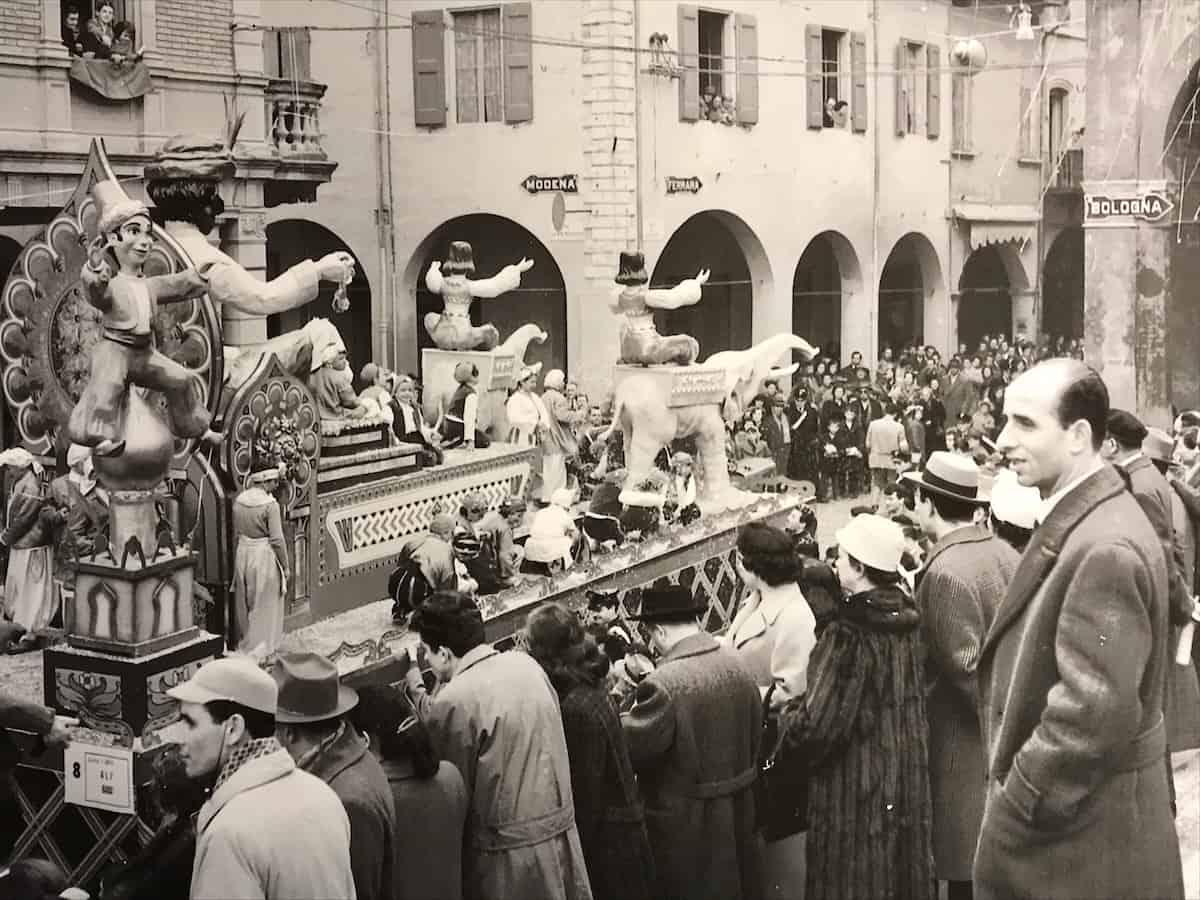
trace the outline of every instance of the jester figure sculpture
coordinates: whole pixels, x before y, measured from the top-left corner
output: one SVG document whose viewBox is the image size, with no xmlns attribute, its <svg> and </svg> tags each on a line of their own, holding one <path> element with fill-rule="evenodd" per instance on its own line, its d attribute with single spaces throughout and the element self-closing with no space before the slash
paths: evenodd
<svg viewBox="0 0 1200 900">
<path fill-rule="evenodd" d="M 432 262 L 426 276 L 426 286 L 433 293 L 441 296 L 444 303 L 443 313 L 428 313 L 424 319 L 425 328 L 439 349 L 463 351 L 477 350 L 490 351 L 496 349 L 500 342 L 498 329 L 489 323 L 479 326 L 472 326 L 469 315 L 472 299 L 491 299 L 519 287 L 522 274 L 533 267 L 533 261 L 524 258 L 515 264 L 506 266 L 493 278 L 474 280 L 469 278 L 475 271 L 472 246 L 468 243 L 454 240 L 450 245 L 448 257 L 444 263 L 437 261 Z"/>
<path fill-rule="evenodd" d="M 615 290 L 610 308 L 615 314 L 623 316 L 620 337 L 620 363 L 634 365 L 678 364 L 689 365 L 695 362 L 700 350 L 698 341 L 690 335 L 660 336 L 653 320 L 653 309 L 674 309 L 695 304 L 701 300 L 703 286 L 709 279 L 709 270 L 701 270 L 695 278 L 685 280 L 674 288 L 666 290 L 646 288 L 648 282 L 643 253 L 621 252 L 619 270 L 615 280 L 620 287 Z"/>
</svg>

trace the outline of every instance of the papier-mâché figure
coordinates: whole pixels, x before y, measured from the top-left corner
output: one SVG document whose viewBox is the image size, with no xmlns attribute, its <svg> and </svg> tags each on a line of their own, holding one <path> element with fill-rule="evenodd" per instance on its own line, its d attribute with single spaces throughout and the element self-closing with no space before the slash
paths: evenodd
<svg viewBox="0 0 1200 900">
<path fill-rule="evenodd" d="M 439 349 L 462 351 L 495 349 L 500 342 L 499 332 L 494 325 L 487 323 L 480 326 L 472 326 L 469 315 L 472 299 L 491 299 L 519 287 L 521 274 L 533 267 L 533 261 L 524 258 L 516 264 L 506 266 L 496 275 L 489 279 L 472 280 L 468 277 L 475 272 L 472 247 L 468 242 L 455 241 L 450 244 L 448 257 L 444 263 L 433 261 L 426 275 L 426 286 L 433 293 L 441 296 L 444 303 L 443 313 L 428 313 L 424 319 L 426 330 Z"/>
<path fill-rule="evenodd" d="M 151 325 L 157 304 L 190 300 L 208 290 L 206 273 L 191 269 L 176 274 L 145 277 L 142 268 L 154 244 L 151 219 L 146 205 L 127 196 L 115 181 L 100 181 L 91 189 L 99 212 L 98 233 L 80 277 L 90 303 L 102 312 L 102 337 L 92 351 L 89 381 L 70 416 L 68 431 L 72 442 L 92 448 L 96 457 L 119 456 L 124 450 L 127 424 L 123 412 L 129 388 L 136 385 L 163 393 L 172 434 L 183 438 L 219 437 L 208 430 L 211 417 L 204 404 L 204 388 L 199 376 L 155 349 Z M 108 257 L 110 251 L 118 266 L 115 273 Z"/>
<path fill-rule="evenodd" d="M 621 252 L 618 272 L 615 280 L 621 287 L 615 291 L 610 307 L 615 314 L 624 316 L 620 336 L 620 364 L 649 365 L 665 364 L 689 365 L 695 362 L 699 354 L 699 342 L 690 335 L 660 336 L 653 320 L 653 309 L 672 309 L 695 304 L 702 298 L 702 286 L 709 278 L 709 270 L 701 270 L 695 278 L 685 280 L 672 289 L 649 289 L 643 253 Z"/>
</svg>

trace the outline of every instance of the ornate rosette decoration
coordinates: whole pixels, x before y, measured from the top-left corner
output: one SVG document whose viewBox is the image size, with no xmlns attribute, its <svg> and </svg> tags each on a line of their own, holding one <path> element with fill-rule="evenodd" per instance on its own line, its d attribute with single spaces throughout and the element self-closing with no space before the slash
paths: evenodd
<svg viewBox="0 0 1200 900">
<path fill-rule="evenodd" d="M 285 474 L 280 483 L 282 505 L 286 508 L 310 502 L 315 493 L 320 442 L 320 421 L 315 401 L 305 385 L 285 370 L 275 355 L 271 354 L 261 359 L 250 377 L 231 399 L 224 413 L 226 468 L 237 490 L 243 490 L 256 462 L 285 466 Z"/>
<path fill-rule="evenodd" d="M 101 180 L 117 181 L 100 141 L 94 140 L 84 173 L 70 200 L 38 236 L 26 243 L 0 293 L 0 382 L 23 445 L 37 455 L 52 455 L 57 428 L 64 426 L 89 379 L 91 350 L 101 336 L 100 313 L 88 302 L 80 277 L 90 241 L 96 236 L 97 212 L 89 191 Z M 219 400 L 223 358 L 218 315 L 207 296 L 199 299 L 160 306 L 151 324 L 159 350 L 201 376 L 206 406 L 213 413 Z M 145 265 L 146 276 L 178 272 L 191 265 L 184 250 L 163 230 L 154 226 L 155 246 Z M 174 467 L 183 468 L 195 441 L 176 440 Z"/>
</svg>

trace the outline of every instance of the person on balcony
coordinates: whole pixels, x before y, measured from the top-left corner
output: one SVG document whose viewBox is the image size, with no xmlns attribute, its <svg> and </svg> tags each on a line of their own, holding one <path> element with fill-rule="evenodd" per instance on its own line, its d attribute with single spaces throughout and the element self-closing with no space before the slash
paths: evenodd
<svg viewBox="0 0 1200 900">
<path fill-rule="evenodd" d="M 78 9 L 74 7 L 68 7 L 64 14 L 61 32 L 62 42 L 72 57 L 82 57 L 84 50 L 84 35 L 80 23 L 80 14 Z"/>
<path fill-rule="evenodd" d="M 106 59 L 111 58 L 114 35 L 114 29 L 115 9 L 112 0 L 101 0 L 95 6 L 95 15 L 88 20 L 83 42 L 83 54 L 85 58 Z"/>
</svg>

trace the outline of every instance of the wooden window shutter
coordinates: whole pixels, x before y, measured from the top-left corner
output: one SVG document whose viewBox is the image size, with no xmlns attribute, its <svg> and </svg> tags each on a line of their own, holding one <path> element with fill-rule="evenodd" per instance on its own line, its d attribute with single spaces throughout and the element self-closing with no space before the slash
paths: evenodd
<svg viewBox="0 0 1200 900">
<path fill-rule="evenodd" d="M 850 34 L 851 44 L 851 61 L 852 93 L 851 100 L 852 130 L 859 133 L 868 131 L 867 49 L 865 32 L 855 31 Z"/>
<path fill-rule="evenodd" d="M 412 31 L 413 82 L 414 92 L 414 121 L 417 126 L 445 126 L 447 122 L 444 33 L 445 24 L 442 10 L 412 12 Z"/>
<path fill-rule="evenodd" d="M 680 99 L 679 106 L 680 121 L 697 121 L 699 117 L 699 41 L 698 10 L 696 6 L 680 4 L 678 8 L 679 39 L 678 64 L 681 70 L 679 80 Z"/>
<path fill-rule="evenodd" d="M 807 128 L 820 130 L 823 126 L 824 100 L 823 94 L 822 39 L 822 30 L 820 25 L 809 25 L 805 27 L 806 108 L 806 116 Z"/>
<path fill-rule="evenodd" d="M 310 56 L 310 32 L 305 28 L 286 28 L 279 31 L 278 45 L 279 51 L 279 77 L 293 81 L 311 81 Z"/>
<path fill-rule="evenodd" d="M 972 134 L 970 118 L 970 105 L 971 77 L 965 72 L 952 72 L 952 150 L 970 151 Z"/>
<path fill-rule="evenodd" d="M 927 135 L 931 139 L 939 137 L 941 112 L 940 88 L 942 76 L 940 69 L 940 47 L 930 45 L 926 46 L 926 60 L 927 68 L 926 77 L 927 105 L 926 125 Z"/>
<path fill-rule="evenodd" d="M 1020 90 L 1020 104 L 1019 108 L 1020 122 L 1020 148 L 1019 157 L 1024 158 L 1035 158 L 1037 155 L 1034 149 L 1035 141 L 1034 117 L 1038 112 L 1031 108 L 1032 94 L 1031 88 L 1022 86 Z"/>
<path fill-rule="evenodd" d="M 907 93 L 907 78 L 908 64 L 907 41 L 901 40 L 897 46 L 895 79 L 896 93 L 895 101 L 896 135 L 904 135 L 908 133 L 909 99 Z"/>
<path fill-rule="evenodd" d="M 503 4 L 504 84 L 504 116 L 507 123 L 532 121 L 533 91 L 533 72 L 531 62 L 532 49 L 531 36 L 531 2 L 518 2 Z"/>
<path fill-rule="evenodd" d="M 737 13 L 735 18 L 736 64 L 736 80 L 735 117 L 739 124 L 752 125 L 757 123 L 759 118 L 758 34 L 756 18 L 751 14 Z"/>
<path fill-rule="evenodd" d="M 276 29 L 265 29 L 262 34 L 263 46 L 264 74 L 269 78 L 277 79 L 281 77 L 280 56 L 280 32 Z"/>
</svg>

